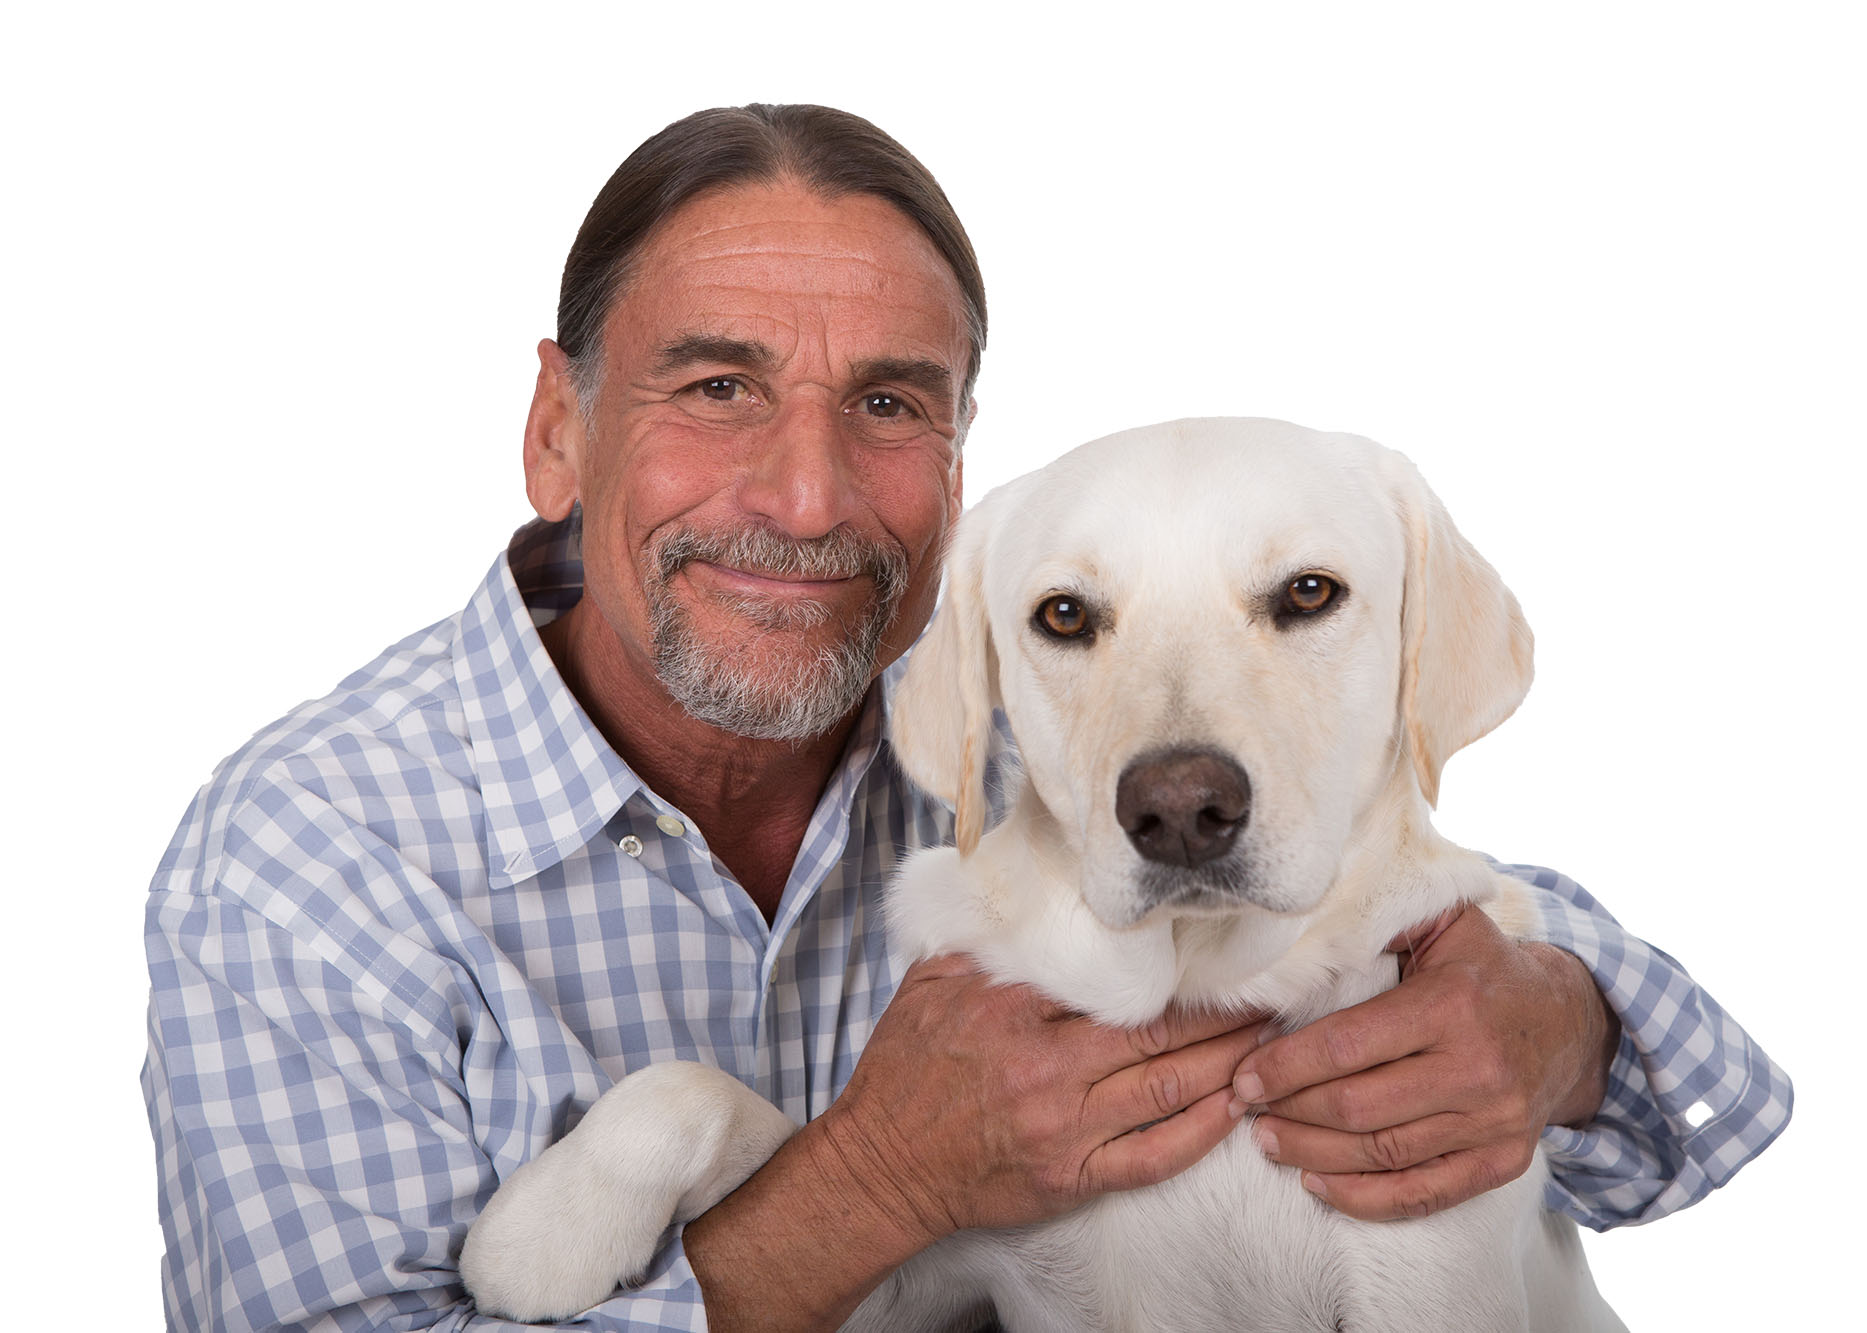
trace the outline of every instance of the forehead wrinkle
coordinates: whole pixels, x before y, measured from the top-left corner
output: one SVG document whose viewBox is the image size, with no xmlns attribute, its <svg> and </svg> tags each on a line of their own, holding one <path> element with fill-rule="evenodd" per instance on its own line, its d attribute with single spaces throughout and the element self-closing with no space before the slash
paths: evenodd
<svg viewBox="0 0 1867 1333">
<path fill-rule="evenodd" d="M 738 280 L 725 276 L 702 281 L 728 288 L 765 292 L 788 288 L 781 279 L 796 260 L 842 268 L 844 289 L 895 303 L 902 299 L 899 293 L 890 298 L 889 287 L 907 284 L 953 314 L 963 331 L 964 299 L 957 282 L 931 243 L 918 235 L 903 238 L 880 227 L 858 227 L 854 239 L 842 235 L 854 226 L 845 220 L 832 229 L 818 224 L 761 217 L 716 225 L 702 231 L 668 236 L 655 258 L 676 267 L 702 272 L 711 267 L 752 269 L 752 277 Z M 732 231 L 751 232 L 753 237 L 713 248 L 705 243 Z M 793 289 L 792 295 L 805 296 L 813 292 Z"/>
<path fill-rule="evenodd" d="M 811 228 L 802 227 L 778 233 L 768 240 L 716 248 L 704 247 L 699 243 L 716 235 L 717 231 L 697 232 L 680 238 L 665 248 L 663 256 L 689 248 L 697 252 L 686 256 L 687 263 L 761 263 L 775 255 L 790 259 L 828 261 L 869 271 L 884 279 L 906 275 L 906 269 L 894 259 L 882 260 L 847 243 L 807 234 Z M 876 248 L 899 249 L 893 243 L 880 239 L 880 233 L 864 233 Z M 763 229 L 770 224 L 746 224 Z M 942 269 L 934 268 L 929 275 L 943 273 Z"/>
<path fill-rule="evenodd" d="M 821 284 L 778 281 L 785 274 L 782 268 L 772 281 L 755 274 L 730 276 L 703 273 L 675 298 L 680 303 L 694 308 L 694 314 L 743 321 L 751 311 L 759 318 L 790 325 L 800 323 L 805 315 L 834 333 L 835 312 L 853 301 L 862 302 L 883 316 L 909 303 L 908 299 L 884 291 L 880 286 L 825 290 Z M 955 316 L 948 321 L 954 331 L 963 331 L 963 322 Z M 723 310 L 708 309 L 717 304 L 727 308 Z"/>
<path fill-rule="evenodd" d="M 771 287 L 768 275 L 774 267 L 782 272 L 800 261 L 844 270 L 847 287 L 879 296 L 892 284 L 907 284 L 946 296 L 957 294 L 957 284 L 942 267 L 923 268 L 905 255 L 876 256 L 862 253 L 844 244 L 808 245 L 795 236 L 774 237 L 770 243 L 717 250 L 672 246 L 644 264 L 662 263 L 693 271 L 746 268 L 760 275 L 749 283 L 720 278 L 719 286 Z"/>
<path fill-rule="evenodd" d="M 794 311 L 782 315 L 769 306 L 757 314 L 756 322 L 771 325 L 785 335 L 779 342 L 790 346 L 787 352 L 763 338 L 697 328 L 676 337 L 663 350 L 656 368 L 665 371 L 695 362 L 712 360 L 740 364 L 764 374 L 792 361 L 800 345 L 809 338 L 826 368 L 830 363 L 829 339 L 840 336 L 828 316 L 828 308 L 843 298 L 814 293 L 780 294 L 752 285 L 729 288 L 717 284 L 715 290 L 730 290 L 757 297 L 790 296 L 800 305 L 810 303 L 813 317 L 797 318 Z M 899 351 L 888 349 L 854 353 L 846 362 L 849 382 L 894 381 L 951 405 L 956 400 L 961 373 L 942 356 L 924 354 L 920 339 L 902 336 L 898 330 L 888 330 L 883 341 L 898 343 Z M 696 325 L 716 321 L 725 329 L 748 322 L 745 313 L 701 310 L 693 318 Z"/>
</svg>

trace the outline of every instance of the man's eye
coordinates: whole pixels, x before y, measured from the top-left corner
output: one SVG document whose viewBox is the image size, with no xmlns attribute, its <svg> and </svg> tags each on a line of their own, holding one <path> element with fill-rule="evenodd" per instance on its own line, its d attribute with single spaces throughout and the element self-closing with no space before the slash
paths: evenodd
<svg viewBox="0 0 1867 1333">
<path fill-rule="evenodd" d="M 873 392 L 864 395 L 860 401 L 860 410 L 868 415 L 884 419 L 893 419 L 912 414 L 912 410 L 905 401 L 895 394 L 884 392 Z"/>
<path fill-rule="evenodd" d="M 716 377 L 702 382 L 698 387 L 703 396 L 716 401 L 729 402 L 750 397 L 749 389 L 736 377 Z"/>
</svg>

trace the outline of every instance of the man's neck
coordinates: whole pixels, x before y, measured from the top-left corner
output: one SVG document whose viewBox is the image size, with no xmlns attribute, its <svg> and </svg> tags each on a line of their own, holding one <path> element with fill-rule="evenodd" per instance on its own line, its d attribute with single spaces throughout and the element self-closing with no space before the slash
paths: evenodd
<svg viewBox="0 0 1867 1333">
<path fill-rule="evenodd" d="M 667 694 L 647 664 L 630 662 L 611 628 L 582 601 L 540 631 L 542 640 L 569 688 L 607 740 L 655 793 L 676 807 L 704 833 L 710 848 L 771 922 L 818 800 L 841 755 L 857 718 L 854 713 L 826 735 L 801 742 L 761 741 L 731 734 L 693 718 Z"/>
</svg>

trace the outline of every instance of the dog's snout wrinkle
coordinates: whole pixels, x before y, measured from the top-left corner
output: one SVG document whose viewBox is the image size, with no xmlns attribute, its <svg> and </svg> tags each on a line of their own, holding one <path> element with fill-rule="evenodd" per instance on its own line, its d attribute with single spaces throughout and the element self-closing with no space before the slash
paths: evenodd
<svg viewBox="0 0 1867 1333">
<path fill-rule="evenodd" d="M 1251 785 L 1245 772 L 1232 758 L 1213 751 L 1177 749 L 1144 756 L 1130 763 L 1118 779 L 1115 817 L 1134 847 L 1147 861 L 1192 868 L 1225 856 L 1249 818 Z"/>
</svg>

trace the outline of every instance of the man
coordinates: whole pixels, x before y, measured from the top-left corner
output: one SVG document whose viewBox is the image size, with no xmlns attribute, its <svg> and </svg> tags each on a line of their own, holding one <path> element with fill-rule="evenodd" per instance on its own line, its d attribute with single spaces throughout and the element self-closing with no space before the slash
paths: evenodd
<svg viewBox="0 0 1867 1333">
<path fill-rule="evenodd" d="M 1557 1166 L 1551 1203 L 1597 1226 L 1655 1217 L 1698 1198 L 1781 1131 L 1790 1092 L 1780 1073 L 1668 959 L 1625 937 L 1576 885 L 1535 871 L 1554 947 L 1507 942 L 1476 912 L 1433 924 L 1407 951 L 1407 980 L 1387 996 L 1260 1047 L 1258 1030 L 1174 1014 L 1138 1033 L 1097 1028 L 1020 987 L 991 988 L 961 959 L 934 959 L 896 977 L 881 934 L 878 892 L 901 854 L 951 838 L 951 815 L 906 786 L 881 735 L 895 664 L 932 614 L 941 544 L 961 509 L 961 452 L 986 325 L 983 289 L 966 235 L 925 169 L 867 122 L 819 107 L 700 112 L 650 140 L 611 178 L 574 243 L 525 434 L 526 485 L 541 522 L 521 531 L 469 605 L 258 736 L 204 788 L 157 874 L 150 905 L 151 1057 L 144 1073 L 161 1168 L 169 1318 L 176 1327 L 455 1327 L 473 1318 L 452 1268 L 466 1229 L 500 1180 L 556 1141 L 615 1077 L 652 1059 L 703 1059 L 736 1074 L 808 1125 L 742 1188 L 668 1242 L 642 1286 L 589 1312 L 588 1327 L 695 1328 L 721 1329 L 834 1326 L 890 1268 L 954 1228 L 1028 1221 L 1184 1169 L 1259 1105 L 1254 1133 L 1335 1207 L 1371 1219 L 1446 1207 L 1521 1171 L 1541 1134 Z"/>
</svg>

